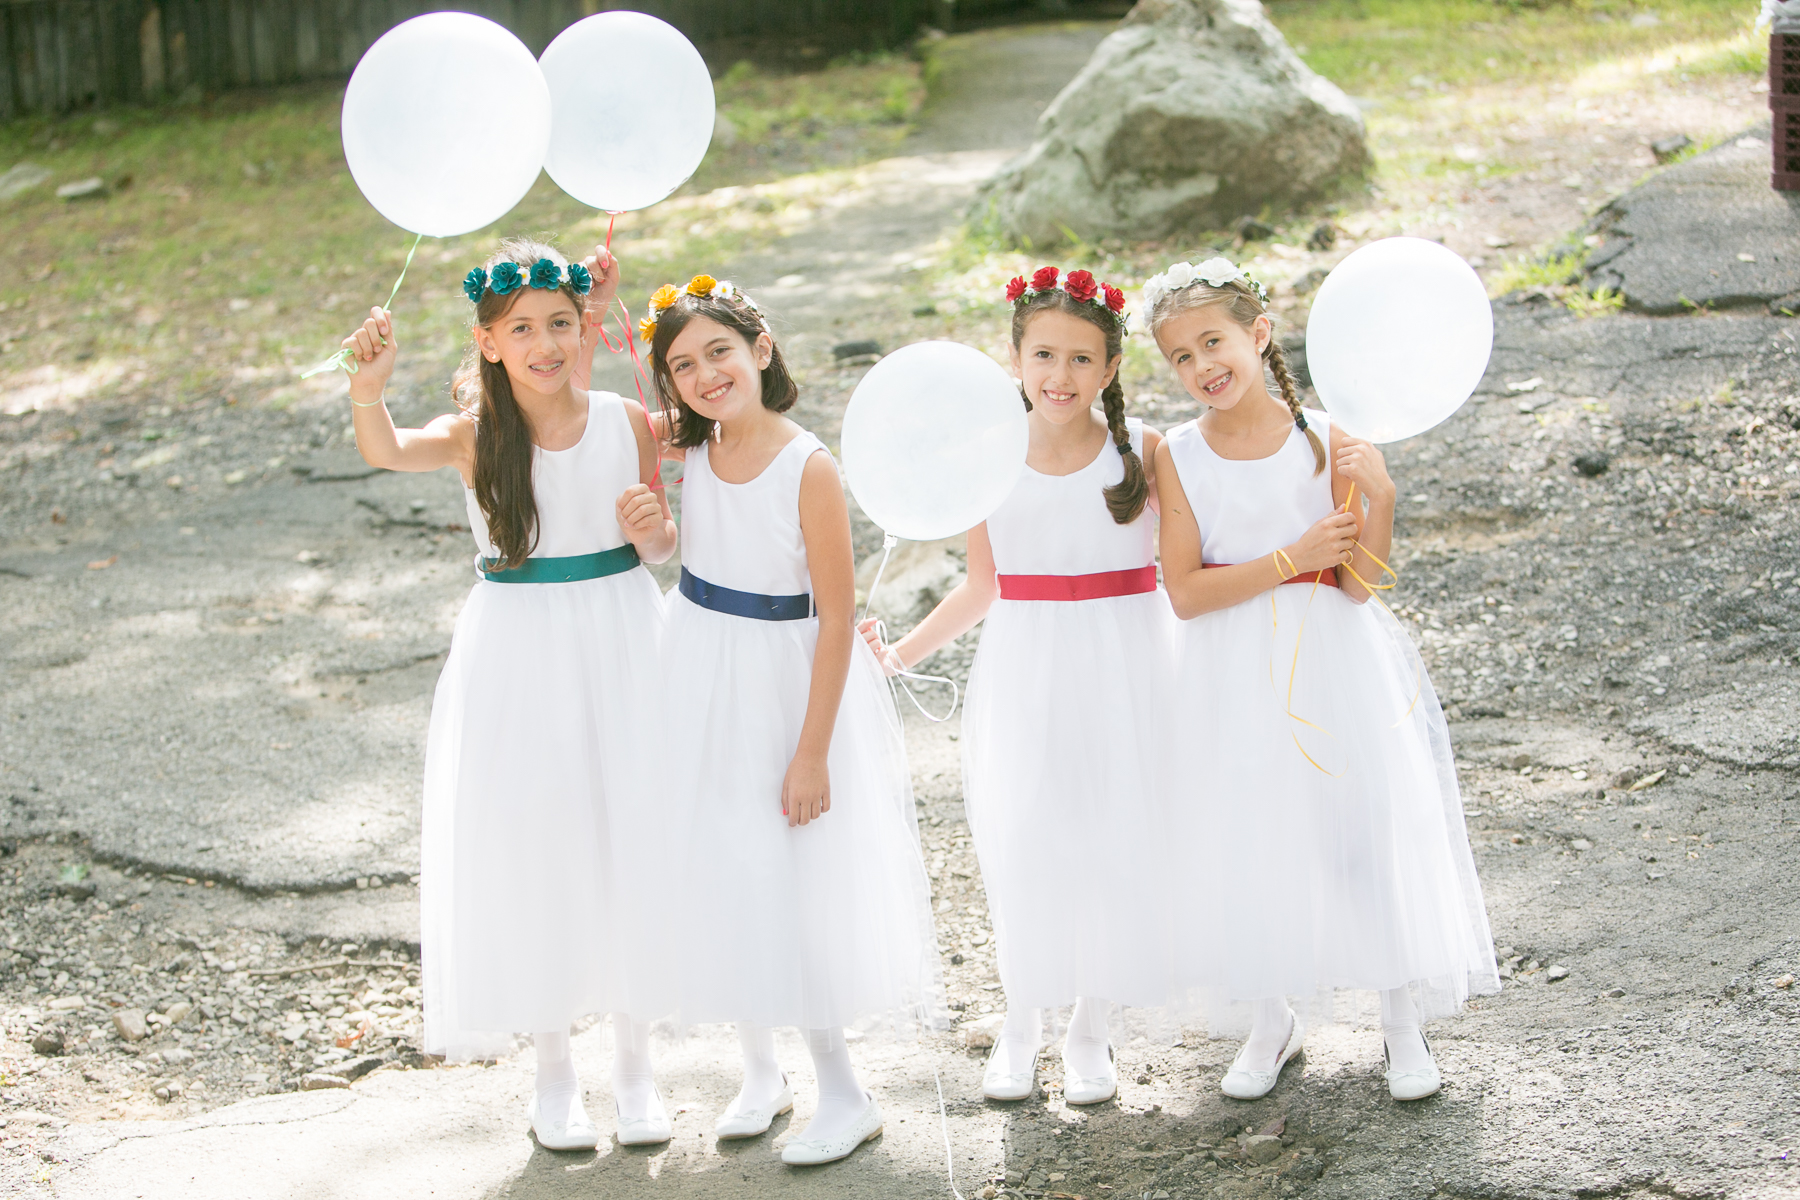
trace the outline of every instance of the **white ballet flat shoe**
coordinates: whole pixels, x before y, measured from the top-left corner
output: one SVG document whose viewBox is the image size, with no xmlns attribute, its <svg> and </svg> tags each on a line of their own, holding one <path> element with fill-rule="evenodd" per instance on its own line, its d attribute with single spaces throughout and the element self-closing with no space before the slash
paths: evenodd
<svg viewBox="0 0 1800 1200">
<path fill-rule="evenodd" d="M 1274 1087 L 1284 1066 L 1299 1053 L 1303 1045 L 1304 1027 L 1297 1015 L 1291 1014 L 1292 1024 L 1290 1036 L 1283 1050 L 1276 1060 L 1272 1071 L 1261 1071 L 1244 1068 L 1235 1063 L 1221 1082 L 1221 1090 L 1226 1096 L 1243 1100 L 1258 1099 L 1268 1094 Z"/>
<path fill-rule="evenodd" d="M 1393 1099 L 1404 1102 L 1422 1099 L 1440 1091 L 1442 1086 L 1442 1076 L 1433 1056 L 1425 1069 L 1403 1072 L 1393 1069 L 1384 1038 L 1384 1059 L 1389 1065 L 1385 1075 Z M 1425 1042 L 1428 1057 L 1431 1053 L 1428 1040 L 1421 1035 L 1421 1040 Z"/>
<path fill-rule="evenodd" d="M 1037 1057 L 1041 1052 L 1041 1047 L 1033 1055 L 1030 1069 L 1024 1072 L 1002 1073 L 995 1070 L 995 1053 L 991 1051 L 984 1074 L 983 1093 L 986 1099 L 1000 1101 L 1017 1101 L 1029 1098 L 1036 1088 Z M 994 1051 L 999 1050 L 999 1042 L 995 1043 Z"/>
<path fill-rule="evenodd" d="M 781 1152 L 782 1161 L 789 1165 L 821 1165 L 846 1158 L 862 1145 L 881 1134 L 883 1127 L 882 1115 L 871 1093 L 865 1091 L 867 1105 L 858 1120 L 842 1134 L 829 1140 L 808 1138 L 802 1135 L 789 1141 Z"/>
<path fill-rule="evenodd" d="M 661 1100 L 659 1091 L 653 1089 L 646 1113 L 641 1117 L 627 1117 L 619 1110 L 615 1101 L 617 1127 L 615 1136 L 620 1145 L 625 1146 L 662 1144 L 672 1140 L 672 1125 Z"/>
<path fill-rule="evenodd" d="M 1108 1044 L 1107 1072 L 1101 1076 L 1086 1077 L 1073 1074 L 1069 1069 L 1066 1055 L 1064 1059 L 1064 1078 L 1063 1095 L 1066 1105 L 1093 1105 L 1111 1100 L 1117 1095 L 1118 1079 L 1113 1048 Z"/>
<path fill-rule="evenodd" d="M 769 1103 L 759 1106 L 740 1106 L 741 1094 L 733 1100 L 715 1125 L 715 1135 L 720 1140 L 755 1138 L 768 1131 L 775 1117 L 791 1112 L 794 1103 L 791 1089 L 784 1074 L 782 1087 L 778 1095 Z"/>
<path fill-rule="evenodd" d="M 563 1122 L 550 1121 L 539 1113 L 538 1098 L 534 1093 L 529 1106 L 528 1115 L 532 1131 L 540 1146 L 547 1150 L 562 1151 L 594 1150 L 598 1147 L 599 1136 L 596 1128 L 588 1118 L 578 1098 L 570 1120 Z"/>
</svg>

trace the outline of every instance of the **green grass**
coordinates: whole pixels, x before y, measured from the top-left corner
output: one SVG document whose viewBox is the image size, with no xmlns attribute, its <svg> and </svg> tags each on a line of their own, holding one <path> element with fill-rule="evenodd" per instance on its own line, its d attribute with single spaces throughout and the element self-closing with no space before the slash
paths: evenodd
<svg viewBox="0 0 1800 1200">
<path fill-rule="evenodd" d="M 1755 5 L 1727 0 L 1671 0 L 1640 6 L 1619 0 L 1579 0 L 1528 7 L 1485 0 L 1275 0 L 1269 6 L 1272 18 L 1310 66 L 1356 95 L 1370 90 L 1393 92 L 1565 77 L 1586 65 L 1658 50 L 1673 44 L 1740 37 L 1755 14 Z M 1655 25 L 1633 25 L 1632 17 L 1651 12 L 1658 18 Z"/>
<path fill-rule="evenodd" d="M 1551 253 L 1544 257 L 1520 259 L 1509 263 L 1493 276 L 1490 282 L 1490 292 L 1496 296 L 1536 287 L 1547 288 L 1563 287 L 1575 283 L 1581 276 L 1585 254 L 1580 252 Z"/>
<path fill-rule="evenodd" d="M 325 357 L 367 309 L 386 297 L 412 238 L 370 209 L 345 168 L 338 131 L 341 87 L 312 87 L 227 95 L 210 104 L 0 124 L 0 170 L 28 161 L 51 170 L 51 180 L 0 204 L 0 378 L 17 383 L 84 375 L 91 395 L 153 396 L 175 403 L 255 392 L 283 404 L 294 395 L 268 386 Z M 741 131 L 735 146 L 716 146 L 678 199 L 620 219 L 617 245 L 628 264 L 626 295 L 635 304 L 660 280 L 700 262 L 720 262 L 765 236 L 778 204 L 758 198 L 730 218 L 695 208 L 709 189 L 884 156 L 907 130 L 924 94 L 917 63 L 892 56 L 858 56 L 801 75 L 774 75 L 742 63 L 717 82 L 720 108 Z M 541 177 L 531 193 L 495 228 L 423 244 L 394 307 L 404 335 L 434 353 L 452 354 L 462 318 L 459 279 L 505 233 L 550 235 L 571 253 L 584 253 L 606 234 L 606 221 Z M 57 185 L 97 175 L 114 187 L 107 199 L 66 203 L 53 195 Z"/>
</svg>

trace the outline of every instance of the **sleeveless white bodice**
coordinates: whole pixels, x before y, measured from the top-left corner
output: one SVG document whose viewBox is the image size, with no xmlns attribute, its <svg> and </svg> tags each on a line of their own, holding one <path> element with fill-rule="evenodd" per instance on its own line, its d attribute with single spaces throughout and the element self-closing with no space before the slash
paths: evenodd
<svg viewBox="0 0 1800 1200">
<path fill-rule="evenodd" d="M 1123 459 L 1110 437 L 1090 464 L 1065 476 L 1044 475 L 1026 465 L 1014 490 L 985 522 L 997 572 L 1006 575 L 1081 575 L 1141 568 L 1154 562 L 1153 520 L 1148 505 L 1130 525 L 1117 524 L 1106 505 L 1102 490 L 1123 480 Z M 1133 417 L 1127 421 L 1132 448 L 1143 457 L 1143 424 Z"/>
<path fill-rule="evenodd" d="M 619 547 L 626 542 L 616 516 L 616 501 L 626 488 L 641 481 L 638 444 L 625 399 L 613 392 L 589 392 L 589 410 L 583 434 L 575 445 L 555 452 L 534 446 L 532 476 L 538 519 L 538 538 L 531 556 L 542 558 L 584 555 Z M 484 558 L 498 557 L 473 489 L 465 487 L 465 505 L 476 544 Z"/>
<path fill-rule="evenodd" d="M 1210 446 L 1194 420 L 1170 430 L 1166 437 L 1176 469 L 1200 530 L 1203 562 L 1231 565 L 1253 561 L 1297 540 L 1335 508 L 1330 469 L 1315 474 L 1316 458 L 1306 435 L 1295 426 L 1277 452 L 1257 460 L 1232 460 L 1221 457 Z M 1326 446 L 1330 445 L 1329 417 L 1323 412 L 1307 409 L 1307 422 Z"/>
<path fill-rule="evenodd" d="M 682 563 L 692 574 L 708 583 L 744 592 L 778 596 L 811 593 L 812 587 L 799 513 L 800 482 L 809 456 L 825 447 L 816 436 L 804 431 L 792 438 L 757 477 L 739 485 L 720 480 L 710 469 L 706 444 L 687 450 L 682 491 Z"/>
</svg>

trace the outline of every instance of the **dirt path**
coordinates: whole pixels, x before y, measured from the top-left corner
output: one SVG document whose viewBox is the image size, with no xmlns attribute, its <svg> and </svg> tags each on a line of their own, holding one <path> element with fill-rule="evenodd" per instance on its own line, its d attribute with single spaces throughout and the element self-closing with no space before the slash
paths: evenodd
<svg viewBox="0 0 1800 1200">
<path fill-rule="evenodd" d="M 1120 1102 L 1085 1114 L 1061 1104 L 1057 1055 L 1043 1057 L 1044 1094 L 1017 1107 L 978 1101 L 980 1059 L 955 1031 L 915 1047 L 858 1050 L 891 1118 L 881 1145 L 840 1169 L 798 1176 L 776 1165 L 766 1142 L 724 1151 L 705 1132 L 732 1089 L 732 1040 L 719 1030 L 661 1048 L 678 1134 L 667 1151 L 549 1156 L 521 1135 L 525 1066 L 415 1070 L 417 779 L 429 696 L 468 577 L 459 492 L 452 479 L 371 475 L 344 442 L 341 397 L 319 394 L 284 412 L 35 414 L 5 426 L 6 514 L 19 517 L 0 550 L 0 761 L 4 819 L 0 1062 L 9 1078 L 0 1176 L 28 1195 L 438 1195 L 656 1195 L 946 1195 L 936 1071 L 962 1193 L 1149 1197 L 1786 1195 L 1798 1186 L 1796 989 L 1774 985 L 1800 963 L 1793 861 L 1799 812 L 1785 720 L 1795 700 L 1794 431 L 1782 405 L 1798 391 L 1786 322 L 1762 317 L 1579 320 L 1545 306 L 1501 305 L 1497 357 L 1481 394 L 1455 421 L 1391 456 L 1408 500 L 1399 534 L 1403 614 L 1416 623 L 1453 717 L 1476 852 L 1513 985 L 1432 1034 L 1450 1083 L 1442 1098 L 1405 1110 L 1386 1099 L 1377 1033 L 1358 1010 L 1310 1036 L 1305 1067 L 1256 1105 L 1226 1103 L 1214 1086 L 1234 1047 L 1194 1037 L 1177 1047 L 1127 1040 Z M 860 368 L 834 365 L 839 341 L 995 336 L 987 315 L 958 315 L 931 284 L 962 206 L 1057 89 L 1048 64 L 1072 74 L 1098 31 L 1056 26 L 958 39 L 942 99 L 926 111 L 914 156 L 758 189 L 744 201 L 806 206 L 792 233 L 719 270 L 757 290 L 807 385 L 799 416 L 831 442 Z M 952 998 L 963 1020 L 1000 1008 L 978 873 L 961 816 L 955 729 L 912 723 L 908 735 Z M 1520 244 L 1562 233 L 1579 218 L 1538 181 L 1508 178 L 1478 192 Z M 400 418 L 436 411 L 448 350 L 417 359 Z M 305 1070 L 376 1067 L 353 1087 L 220 1104 L 290 1085 Z M 1166 427 L 1193 411 L 1148 370 L 1131 387 L 1139 409 Z M 604 1027 L 576 1038 L 593 1112 L 605 1123 Z M 117 1010 L 163 1013 L 196 1008 L 136 1043 L 111 1033 Z M 1284 1120 L 1282 1154 L 1266 1166 L 1239 1154 L 1239 1135 Z M 1007 54 L 1040 65 L 1041 92 L 992 94 Z M 1611 456 L 1595 479 L 1569 465 L 1591 449 Z M 33 1037 L 63 1032 L 69 1054 L 34 1054 Z M 602 381 L 630 390 L 618 362 L 604 363 Z M 784 1047 L 802 1089 L 804 1055 Z"/>
</svg>

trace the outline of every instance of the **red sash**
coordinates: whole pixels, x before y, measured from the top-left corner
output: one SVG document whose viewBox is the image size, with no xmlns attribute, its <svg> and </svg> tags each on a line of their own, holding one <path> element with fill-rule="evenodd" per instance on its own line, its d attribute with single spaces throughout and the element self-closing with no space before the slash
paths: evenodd
<svg viewBox="0 0 1800 1200">
<path fill-rule="evenodd" d="M 1074 601 L 1148 593 L 1157 589 L 1156 568 L 1153 564 L 1138 568 L 1073 576 L 1051 575 L 997 575 L 1001 598 L 1009 600 L 1053 601 Z"/>
</svg>

